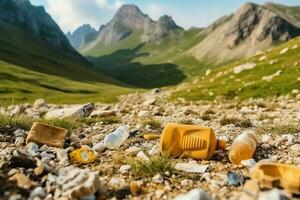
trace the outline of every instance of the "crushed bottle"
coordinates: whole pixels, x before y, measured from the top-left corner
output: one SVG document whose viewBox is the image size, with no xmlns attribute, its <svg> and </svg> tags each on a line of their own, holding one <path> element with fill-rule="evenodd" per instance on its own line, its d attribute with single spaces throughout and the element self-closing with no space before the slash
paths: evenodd
<svg viewBox="0 0 300 200">
<path fill-rule="evenodd" d="M 160 145 L 161 153 L 165 155 L 174 157 L 185 156 L 190 157 L 196 159 L 206 159 L 206 160 L 210 159 L 217 148 L 224 149 L 227 142 L 222 140 L 217 140 L 214 131 L 210 128 L 201 126 L 170 123 L 168 123 L 164 129 L 162 134 L 161 139 Z"/>
<path fill-rule="evenodd" d="M 129 136 L 130 135 L 129 133 L 128 126 L 121 126 L 111 133 L 105 136 L 104 141 L 105 146 L 109 149 L 118 149 L 124 142 Z"/>
<path fill-rule="evenodd" d="M 237 165 L 241 164 L 242 159 L 243 160 L 247 160 L 252 158 L 255 152 L 257 144 L 257 137 L 255 133 L 251 131 L 247 131 L 238 136 L 233 142 L 230 149 L 229 154 L 229 159 L 231 162 L 232 163 Z"/>
<path fill-rule="evenodd" d="M 92 149 L 88 146 L 87 145 L 83 145 L 82 147 L 73 151 L 69 153 L 70 160 L 74 163 L 81 164 L 88 164 L 94 162 L 96 160 L 96 156 Z"/>
</svg>

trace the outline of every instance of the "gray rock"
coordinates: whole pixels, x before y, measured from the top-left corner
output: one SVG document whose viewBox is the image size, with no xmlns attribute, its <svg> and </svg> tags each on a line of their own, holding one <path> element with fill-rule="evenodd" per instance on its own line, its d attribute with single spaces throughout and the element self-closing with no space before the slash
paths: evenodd
<svg viewBox="0 0 300 200">
<path fill-rule="evenodd" d="M 184 163 L 176 163 L 174 167 L 174 168 L 178 170 L 187 172 L 192 173 L 203 173 L 207 170 L 208 166 L 209 165 L 202 165 L 195 163 L 197 162 L 190 161 L 192 162 Z"/>
<path fill-rule="evenodd" d="M 57 157 L 58 161 L 59 159 L 59 164 L 64 166 L 68 166 L 69 164 L 68 151 L 65 149 L 57 149 L 56 153 Z"/>
<path fill-rule="evenodd" d="M 259 195 L 258 200 L 283 200 L 287 199 L 287 198 L 282 191 L 276 188 L 273 189 L 269 191 L 264 192 L 260 192 Z"/>
<path fill-rule="evenodd" d="M 39 99 L 35 100 L 35 101 L 33 105 L 33 109 L 38 109 L 42 107 L 47 105 L 45 100 L 43 99 Z"/>
<path fill-rule="evenodd" d="M 131 165 L 122 165 L 119 170 L 120 173 L 123 174 L 127 174 L 131 168 Z"/>
<path fill-rule="evenodd" d="M 87 117 L 91 114 L 94 109 L 94 105 L 93 103 L 89 103 L 87 104 L 78 106 L 74 106 L 70 108 L 56 109 L 58 110 L 49 111 L 45 116 L 46 119 L 58 118 L 75 117 L 84 118 L 82 117 Z"/>
<path fill-rule="evenodd" d="M 31 156 L 35 156 L 39 150 L 39 146 L 35 143 L 31 142 L 27 144 L 26 147 L 27 151 Z"/>
<path fill-rule="evenodd" d="M 26 132 L 24 131 L 26 130 L 18 129 L 12 133 L 17 137 L 24 137 Z"/>
<path fill-rule="evenodd" d="M 164 179 L 161 174 L 156 174 L 154 177 L 153 175 L 152 182 L 160 184 L 164 182 Z"/>
<path fill-rule="evenodd" d="M 46 193 L 44 189 L 43 188 L 39 186 L 39 187 L 36 188 L 30 193 L 29 200 L 33 200 L 38 197 L 38 198 L 43 199 L 45 196 L 46 198 Z"/>
<path fill-rule="evenodd" d="M 25 143 L 25 139 L 22 137 L 17 137 L 16 136 L 15 143 L 17 146 L 21 146 Z"/>
</svg>

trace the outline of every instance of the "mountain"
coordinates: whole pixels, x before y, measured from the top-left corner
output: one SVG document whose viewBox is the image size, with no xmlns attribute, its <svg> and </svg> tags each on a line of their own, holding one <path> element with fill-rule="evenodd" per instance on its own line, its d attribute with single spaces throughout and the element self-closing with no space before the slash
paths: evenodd
<svg viewBox="0 0 300 200">
<path fill-rule="evenodd" d="M 70 101 L 77 98 L 82 98 L 82 93 L 86 96 L 97 96 L 102 99 L 113 99 L 109 91 L 116 90 L 111 88 L 118 88 L 121 93 L 125 90 L 117 86 L 111 86 L 110 84 L 122 85 L 121 83 L 103 75 L 94 69 L 92 65 L 71 46 L 66 37 L 59 27 L 45 11 L 43 7 L 32 6 L 28 0 L 1 0 L 0 3 L 0 92 L 0 99 L 2 103 L 6 102 L 31 101 L 35 98 L 44 97 L 54 101 L 61 100 Z"/>
<path fill-rule="evenodd" d="M 79 48 L 95 38 L 97 35 L 97 31 L 88 24 L 84 24 L 76 29 L 73 33 L 69 32 L 66 35 L 71 45 L 75 48 Z"/>
<path fill-rule="evenodd" d="M 228 20 L 215 28 L 213 31 L 208 34 L 206 38 L 188 52 L 200 60 L 206 59 L 210 61 L 219 63 L 250 56 L 255 54 L 258 51 L 267 49 L 280 42 L 285 42 L 299 35 L 300 35 L 300 29 L 296 26 L 300 21 L 292 17 L 297 12 L 290 13 L 283 17 L 283 12 L 275 11 L 275 8 L 271 9 L 272 6 L 262 6 L 252 3 L 246 3 Z"/>
<path fill-rule="evenodd" d="M 109 46 L 130 36 L 138 33 L 139 35 L 137 43 L 150 42 L 155 42 L 160 40 L 166 36 L 171 34 L 177 30 L 181 30 L 182 28 L 176 25 L 171 16 L 164 16 L 160 17 L 157 21 L 153 21 L 149 16 L 144 14 L 137 6 L 131 5 L 123 5 L 116 13 L 111 21 L 103 27 L 100 30 L 98 38 L 94 41 L 91 42 L 81 49 L 81 52 L 86 53 L 91 52 L 99 47 L 99 46 L 104 45 Z"/>
<path fill-rule="evenodd" d="M 173 91 L 172 99 L 183 98 L 189 100 L 211 100 L 222 97 L 226 99 L 231 99 L 235 98 L 240 99 L 273 97 L 283 95 L 288 95 L 296 96 L 300 90 L 300 59 L 300 37 L 297 37 L 291 40 L 273 48 L 259 53 L 258 54 L 247 59 L 231 62 L 215 69 L 207 70 L 205 75 L 201 76 L 197 76 L 193 79 L 176 87 Z"/>
</svg>

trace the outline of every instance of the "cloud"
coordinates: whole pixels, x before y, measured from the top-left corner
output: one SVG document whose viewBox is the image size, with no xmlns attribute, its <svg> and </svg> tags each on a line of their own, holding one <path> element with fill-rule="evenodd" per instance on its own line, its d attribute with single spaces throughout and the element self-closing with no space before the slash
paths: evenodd
<svg viewBox="0 0 300 200">
<path fill-rule="evenodd" d="M 112 1 L 104 0 L 47 0 L 46 9 L 51 16 L 58 24 L 64 32 L 73 31 L 77 28 L 83 24 L 88 23 L 97 29 L 103 24 L 110 20 L 117 9 L 124 3 L 123 0 L 116 0 Z"/>
</svg>

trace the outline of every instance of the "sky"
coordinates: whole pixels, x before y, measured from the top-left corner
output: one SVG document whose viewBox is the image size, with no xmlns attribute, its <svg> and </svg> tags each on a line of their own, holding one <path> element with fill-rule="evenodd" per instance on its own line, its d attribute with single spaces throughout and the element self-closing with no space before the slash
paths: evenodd
<svg viewBox="0 0 300 200">
<path fill-rule="evenodd" d="M 133 4 L 138 6 L 144 13 L 149 15 L 152 19 L 156 20 L 161 16 L 165 14 L 172 16 L 177 24 L 187 29 L 191 27 L 206 27 L 220 17 L 226 15 L 228 15 L 234 12 L 243 4 L 247 2 L 247 0 L 30 0 L 33 5 L 42 5 L 65 33 L 69 31 L 73 32 L 77 28 L 83 24 L 89 24 L 98 30 L 101 24 L 106 24 L 111 19 L 118 8 L 124 4 Z M 274 0 L 271 2 L 293 6 L 294 5 L 300 6 L 300 0 Z M 252 2 L 262 4 L 271 0 L 249 0 Z"/>
</svg>

